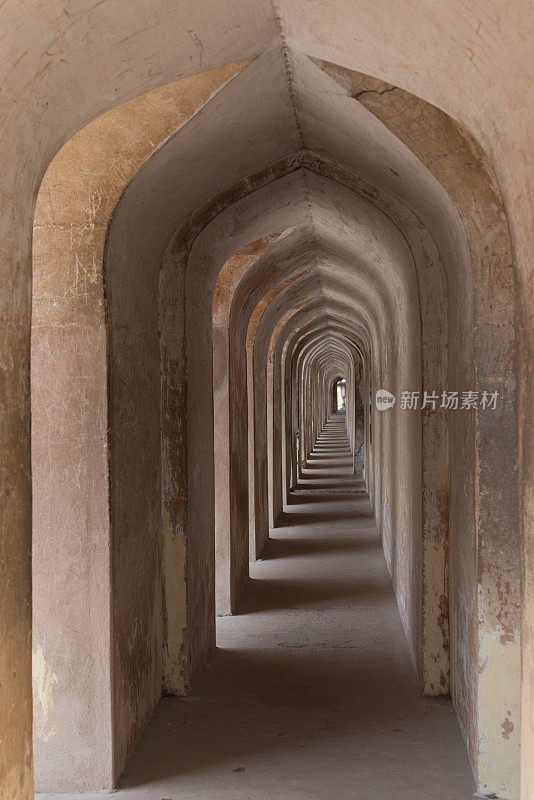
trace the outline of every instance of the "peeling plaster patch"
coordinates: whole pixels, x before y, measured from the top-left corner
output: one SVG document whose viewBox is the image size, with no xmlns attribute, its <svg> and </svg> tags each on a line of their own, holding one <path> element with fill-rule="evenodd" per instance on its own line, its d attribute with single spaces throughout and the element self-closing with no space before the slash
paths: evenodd
<svg viewBox="0 0 534 800">
<path fill-rule="evenodd" d="M 507 716 L 504 721 L 501 725 L 502 730 L 503 728 L 502 737 L 505 739 L 509 739 L 511 734 L 514 730 L 514 725 Z"/>
<path fill-rule="evenodd" d="M 49 714 L 54 705 L 54 697 L 53 695 L 54 687 L 58 682 L 57 677 L 52 668 L 46 661 L 42 648 L 38 647 L 32 654 L 32 675 L 33 697 L 34 707 L 36 711 L 35 716 L 35 726 L 38 738 L 43 742 L 47 742 L 55 736 L 56 732 L 55 728 L 49 726 Z"/>
<path fill-rule="evenodd" d="M 520 654 L 519 639 L 517 635 L 503 647 L 500 632 L 493 631 L 481 626 L 479 658 L 479 749 L 480 774 L 484 776 L 483 788 L 486 795 L 488 791 L 494 792 L 498 797 L 520 797 L 519 774 L 520 741 L 518 720 L 520 716 L 520 682 L 513 677 L 520 674 Z"/>
</svg>

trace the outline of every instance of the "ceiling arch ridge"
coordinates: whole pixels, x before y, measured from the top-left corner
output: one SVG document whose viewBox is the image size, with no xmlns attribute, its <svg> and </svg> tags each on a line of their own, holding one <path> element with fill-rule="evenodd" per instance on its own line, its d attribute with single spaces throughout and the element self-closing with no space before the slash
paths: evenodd
<svg viewBox="0 0 534 800">
<path fill-rule="evenodd" d="M 380 317 L 372 307 L 366 307 L 356 298 L 348 296 L 348 292 L 325 292 L 323 286 L 317 282 L 316 278 L 312 284 L 308 276 L 304 276 L 295 281 L 278 294 L 265 310 L 257 330 L 268 326 L 273 330 L 284 313 L 296 303 L 301 303 L 304 299 L 308 303 L 312 303 L 316 313 L 324 314 L 326 309 L 331 309 L 330 314 L 349 320 L 354 325 L 359 320 L 363 321 L 358 326 L 368 333 L 364 340 L 376 338 L 377 342 L 382 339 Z M 376 333 L 369 335 L 367 328 Z M 342 307 L 343 315 L 339 314 Z M 370 345 L 364 349 L 370 349 Z"/>
<path fill-rule="evenodd" d="M 350 253 L 348 240 L 345 245 L 340 240 L 338 248 L 334 254 L 333 244 L 328 237 L 328 230 L 324 228 L 324 220 L 316 222 L 315 230 L 307 225 L 295 225 L 267 249 L 241 278 L 237 287 L 233 303 L 238 296 L 252 292 L 257 303 L 262 291 L 269 294 L 274 288 L 273 280 L 283 282 L 296 273 L 306 271 L 308 275 L 320 276 L 324 288 L 328 285 L 329 270 L 339 270 L 339 260 L 345 258 L 354 266 L 356 253 Z M 382 280 L 380 275 L 375 278 L 375 284 L 381 284 Z M 386 293 L 386 285 L 381 285 L 381 291 Z M 289 270 L 284 270 L 286 263 Z M 340 235 L 342 240 L 346 237 Z"/>
<path fill-rule="evenodd" d="M 349 337 L 352 341 L 357 342 L 361 350 L 366 353 L 370 352 L 371 346 L 371 335 L 364 325 L 360 322 L 347 316 L 347 306 L 338 304 L 334 306 L 322 307 L 320 313 L 303 325 L 293 329 L 289 334 L 286 344 L 288 346 L 296 346 L 307 338 L 318 335 L 328 328 L 337 331 L 342 335 Z M 292 345 L 289 340 L 292 336 L 295 340 Z"/>
<path fill-rule="evenodd" d="M 328 312 L 325 311 L 325 305 L 315 302 L 309 303 L 306 313 L 313 314 L 307 322 L 306 326 L 321 326 L 321 332 L 325 327 L 325 321 L 336 320 L 344 333 L 356 343 L 362 357 L 362 362 L 368 363 L 371 351 L 377 346 L 379 341 L 371 323 L 368 331 L 369 320 L 365 320 L 359 309 L 353 307 L 345 301 L 339 301 L 330 304 Z M 307 343 L 308 334 L 315 334 L 295 321 L 300 312 L 297 308 L 294 312 L 287 320 L 284 329 L 277 333 L 277 338 L 284 337 L 282 352 L 290 354 Z"/>
<path fill-rule="evenodd" d="M 353 279 L 347 274 L 329 274 L 323 271 L 320 278 L 326 308 L 332 302 L 342 299 L 349 305 L 360 304 L 366 308 L 368 314 L 375 320 L 378 327 L 383 326 L 386 320 L 393 314 L 395 309 L 391 304 L 391 298 L 382 296 L 378 291 L 374 295 L 368 290 L 374 287 L 370 280 L 365 281 L 361 279 L 357 285 L 358 291 L 354 291 Z"/>
<path fill-rule="evenodd" d="M 277 321 L 285 312 L 291 308 L 294 303 L 307 302 L 312 302 L 319 306 L 325 304 L 327 300 L 321 281 L 320 277 L 313 268 L 309 274 L 304 274 L 282 289 L 267 307 L 259 323 L 263 327 L 268 319 L 274 319 L 274 324 L 270 327 L 273 331 Z"/>
<path fill-rule="evenodd" d="M 405 239 L 399 235 L 396 227 L 390 225 L 388 217 L 384 216 L 385 229 L 392 227 L 391 233 L 382 241 L 382 235 L 374 234 L 375 239 L 368 242 L 370 249 L 365 245 L 368 227 L 371 235 L 373 226 L 369 221 L 377 215 L 376 224 L 382 214 L 369 205 L 370 217 L 363 207 L 358 213 L 356 204 L 354 212 L 356 216 L 351 227 L 351 217 L 346 216 L 343 227 L 338 230 L 334 227 L 331 218 L 336 212 L 336 206 L 332 205 L 329 188 L 321 185 L 322 179 L 314 187 L 317 202 L 323 210 L 319 220 L 314 216 L 315 237 L 310 241 L 305 225 L 296 224 L 289 234 L 264 253 L 252 268 L 256 272 L 276 256 L 276 260 L 298 257 L 310 261 L 313 255 L 314 265 L 320 269 L 320 273 L 324 276 L 323 260 L 330 261 L 330 250 L 336 257 L 332 263 L 333 267 L 338 268 L 338 260 L 348 259 L 353 264 L 354 258 L 363 259 L 362 264 L 368 261 L 366 254 L 373 251 L 375 264 L 366 269 L 369 275 L 373 274 L 373 281 L 381 283 L 381 276 L 377 270 L 377 262 L 390 262 L 394 251 L 394 258 L 398 259 L 400 252 L 398 245 L 405 249 L 406 266 L 410 264 L 410 251 L 406 246 Z M 205 259 L 209 255 L 197 245 L 195 259 Z M 301 221 L 303 215 L 308 216 L 309 206 L 306 200 L 301 201 Z M 220 238 L 221 231 L 217 228 L 212 230 L 207 241 Z M 361 252 L 355 252 L 354 247 L 360 238 L 362 243 L 357 247 Z M 227 216 L 231 226 L 235 226 L 233 216 Z M 382 293 L 387 293 L 387 285 L 381 287 Z M 353 196 L 348 191 L 346 195 L 347 200 Z M 348 215 L 350 206 L 346 206 Z M 299 269 L 305 266 L 302 262 Z"/>
<path fill-rule="evenodd" d="M 352 191 L 360 190 L 361 195 L 371 199 L 376 203 L 381 191 L 378 187 L 369 185 L 361 176 L 349 170 L 343 165 L 331 161 L 322 154 L 316 153 L 307 148 L 292 153 L 274 161 L 254 173 L 250 173 L 240 180 L 230 185 L 201 205 L 187 217 L 182 226 L 182 235 L 176 236 L 175 244 L 181 243 L 187 250 L 198 233 L 207 223 L 228 206 L 237 202 L 248 194 L 276 180 L 285 175 L 303 168 L 322 176 L 330 178 L 346 186 Z M 391 208 L 386 208 L 382 201 L 381 208 L 401 229 L 397 216 L 391 214 Z M 303 177 L 307 182 L 307 173 L 303 172 Z"/>
<path fill-rule="evenodd" d="M 351 325 L 361 329 L 366 327 L 361 321 L 369 322 L 362 311 L 362 309 L 345 300 L 335 302 L 332 307 L 332 313 L 336 313 L 338 317 L 350 322 Z M 315 320 L 325 314 L 325 303 L 322 297 L 313 297 L 303 296 L 299 293 L 295 293 L 291 298 L 291 304 L 287 306 L 287 310 L 295 310 L 295 315 L 301 307 L 304 299 L 307 309 L 315 314 Z M 280 319 L 286 311 L 282 306 L 280 298 L 276 298 L 277 306 L 273 303 L 272 307 L 268 311 L 270 319 Z M 262 321 L 264 327 L 270 321 L 267 319 Z M 295 287 L 297 290 L 302 288 L 306 289 L 306 286 L 301 284 L 301 287 Z M 290 325 L 292 317 L 288 317 L 286 321 Z M 275 326 L 269 328 L 274 332 Z M 292 327 L 290 336 L 295 329 Z"/>
<path fill-rule="evenodd" d="M 364 337 L 364 329 L 357 324 L 346 319 L 333 315 L 328 315 L 313 321 L 310 325 L 310 330 L 303 334 L 318 338 L 327 334 L 327 333 L 333 337 L 344 341 L 347 340 L 360 349 L 365 349 L 368 343 Z M 312 323 L 315 327 L 311 328 Z"/>
<path fill-rule="evenodd" d="M 446 227 L 463 228 L 461 217 L 452 199 L 440 181 L 410 147 L 380 119 L 352 94 L 349 87 L 326 71 L 312 58 L 295 49 L 291 51 L 293 94 L 306 148 L 327 157 L 331 161 L 358 173 L 363 178 L 410 207 L 428 229 L 435 232 L 440 239 Z M 441 213 L 436 215 L 434 206 L 439 208 Z"/>
<path fill-rule="evenodd" d="M 303 178 L 305 189 L 306 198 L 310 220 L 310 228 L 314 246 L 314 256 L 315 266 L 320 278 L 322 284 L 325 285 L 325 272 L 324 267 L 319 257 L 319 253 L 321 250 L 320 242 L 321 238 L 318 228 L 318 224 L 315 213 L 315 206 L 312 201 L 311 196 L 309 176 L 311 173 L 304 165 L 304 156 L 305 150 L 302 151 L 303 157 Z"/>
<path fill-rule="evenodd" d="M 309 368 L 313 369 L 321 379 L 326 377 L 328 381 L 328 376 L 343 373 L 344 378 L 350 371 L 350 366 L 354 366 L 354 361 L 344 352 L 334 350 L 330 351 L 325 349 L 321 354 L 318 354 L 316 359 L 310 363 Z"/>
<path fill-rule="evenodd" d="M 315 368 L 321 372 L 326 372 L 328 368 L 334 364 L 338 364 L 342 361 L 350 357 L 347 350 L 340 346 L 336 347 L 332 342 L 322 342 L 317 344 L 315 351 L 310 357 L 309 366 Z"/>
<path fill-rule="evenodd" d="M 272 271 L 287 258 L 287 250 L 290 250 L 291 256 L 295 256 L 298 250 L 305 261 L 309 260 L 313 253 L 314 246 L 313 239 L 310 235 L 306 236 L 307 224 L 297 224 L 286 228 L 283 234 L 264 251 L 241 278 L 236 288 L 236 293 L 242 291 L 252 281 L 254 287 L 254 278 L 260 281 L 260 274 L 267 270 Z M 305 264 L 299 264 L 298 269 L 307 268 Z M 305 245 L 310 249 L 304 249 Z"/>
<path fill-rule="evenodd" d="M 299 291 L 301 286 L 310 290 L 310 296 L 306 302 L 317 301 L 324 301 L 323 290 L 320 278 L 314 266 L 302 270 L 297 267 L 293 268 L 287 278 L 280 282 L 270 291 L 262 292 L 262 288 L 258 287 L 250 294 L 243 291 L 242 310 L 248 317 L 247 329 L 254 313 L 258 307 L 263 306 L 257 325 L 259 327 L 262 323 L 264 315 L 272 312 L 273 304 L 277 303 L 281 309 L 280 313 L 285 314 L 284 301 L 291 306 L 294 293 Z M 273 323 L 273 330 L 277 323 Z"/>
<path fill-rule="evenodd" d="M 293 227 L 285 237 L 279 239 L 264 253 L 257 260 L 242 277 L 237 286 L 232 303 L 232 314 L 237 308 L 241 309 L 239 313 L 246 313 L 252 318 L 258 307 L 263 306 L 262 315 L 271 301 L 298 279 L 304 276 L 309 280 L 319 281 L 320 275 L 315 257 L 315 245 L 307 236 L 307 225 Z"/>
<path fill-rule="evenodd" d="M 309 216 L 310 228 L 312 241 L 314 245 L 314 259 L 316 268 L 319 267 L 317 255 L 318 243 L 318 235 L 314 221 L 313 206 L 310 195 L 310 188 L 307 169 L 303 168 L 302 171 L 305 199 Z M 298 119 L 298 116 L 296 110 L 295 112 Z M 302 142 L 304 145 L 304 141 L 302 138 Z"/>
<path fill-rule="evenodd" d="M 340 336 L 350 341 L 357 348 L 363 365 L 367 363 L 370 357 L 371 340 L 367 331 L 356 322 L 350 320 L 339 314 L 339 309 L 326 313 L 323 307 L 321 314 L 293 328 L 287 335 L 282 347 L 284 357 L 287 352 L 290 358 L 297 348 L 303 349 L 307 344 L 316 340 L 324 330 L 331 329 Z"/>
<path fill-rule="evenodd" d="M 295 371 L 302 374 L 302 370 L 316 367 L 324 371 L 325 354 L 332 352 L 332 359 L 347 358 L 355 362 L 356 358 L 360 361 L 363 369 L 363 362 L 359 348 L 353 339 L 348 335 L 338 340 L 338 347 L 334 352 L 324 338 L 324 331 L 320 330 L 316 332 L 313 331 L 296 341 L 288 354 L 294 365 Z"/>
<path fill-rule="evenodd" d="M 326 312 L 323 308 L 323 313 L 319 316 L 312 319 L 300 327 L 295 329 L 288 335 L 287 346 L 290 346 L 289 338 L 294 337 L 293 348 L 297 346 L 305 340 L 310 341 L 314 340 L 326 330 L 330 330 L 340 336 L 349 339 L 359 350 L 363 361 L 364 355 L 370 348 L 371 344 L 369 335 L 365 328 L 358 323 L 348 319 L 339 315 L 338 310 L 335 311 L 331 310 Z"/>
<path fill-rule="evenodd" d="M 253 193 L 289 175 L 300 171 L 300 178 L 305 182 L 305 190 L 309 199 L 309 172 L 320 178 L 325 178 L 338 183 L 368 202 L 384 214 L 397 229 L 406 242 L 412 254 L 412 258 L 416 261 L 413 237 L 407 234 L 407 228 L 412 228 L 419 232 L 426 230 L 421 220 L 417 219 L 414 212 L 395 198 L 387 196 L 379 187 L 374 186 L 343 167 L 330 161 L 322 155 L 314 153 L 309 150 L 303 150 L 282 158 L 224 190 L 188 216 L 172 238 L 167 249 L 167 257 L 176 263 L 187 257 L 196 239 L 203 229 L 216 217 L 228 208 Z M 431 248 L 431 235 L 426 235 L 425 247 Z M 310 220 L 315 223 L 316 219 L 310 202 Z"/>
<path fill-rule="evenodd" d="M 276 177 L 271 171 L 280 175 L 280 166 L 283 172 L 297 169 L 303 165 L 315 171 L 319 162 L 335 164 L 339 180 L 339 170 L 354 172 L 356 179 L 360 177 L 360 183 L 365 180 L 364 176 L 357 173 L 345 164 L 328 157 L 324 152 L 319 153 L 299 136 L 300 148 L 273 161 L 267 166 L 248 174 L 238 181 L 229 185 L 203 203 L 192 213 L 200 224 L 205 213 L 209 214 L 209 210 L 214 205 L 215 197 L 225 205 L 243 196 L 250 190 L 257 188 Z M 248 70 L 255 67 L 256 61 L 243 69 L 220 89 L 197 113 L 194 117 L 189 120 L 159 149 L 158 153 L 165 149 L 173 140 L 187 134 L 187 129 L 191 127 L 192 123 L 198 123 L 201 116 L 205 115 L 206 111 L 214 100 L 218 102 L 232 84 L 239 81 Z M 339 85 L 323 71 L 313 65 L 319 76 L 326 77 L 330 84 L 339 90 Z M 380 126 L 387 130 L 385 125 L 378 120 L 362 106 L 363 110 L 368 114 L 375 124 Z M 290 77 L 285 79 L 293 86 L 294 78 L 292 73 Z M 402 145 L 406 152 L 410 152 L 406 145 Z M 354 184 L 354 178 L 345 185 Z M 368 193 L 372 196 L 376 194 L 376 191 Z M 305 63 L 313 64 L 308 58 Z M 155 160 L 153 155 L 148 161 Z M 213 207 L 212 213 L 217 213 Z"/>
<path fill-rule="evenodd" d="M 297 108 L 297 101 L 295 89 L 294 72 L 294 66 L 289 49 L 283 38 L 282 32 L 282 43 L 281 50 L 288 87 L 288 90 L 291 101 L 291 107 L 296 129 L 300 140 L 301 149 L 304 149 L 305 145 L 304 136 Z"/>
<path fill-rule="evenodd" d="M 314 271 L 324 277 L 323 260 L 329 260 L 329 253 L 335 241 L 329 243 L 328 231 L 334 236 L 334 229 L 324 224 L 329 222 L 324 214 L 322 219 L 316 223 L 316 236 L 310 241 L 308 234 L 307 223 L 301 219 L 300 224 L 296 224 L 266 250 L 242 277 L 239 283 L 239 294 L 248 289 L 256 293 L 256 299 L 260 296 L 257 293 L 263 284 L 260 273 L 264 271 L 268 286 L 264 287 L 269 291 L 274 287 L 273 280 L 278 280 L 272 270 L 279 272 L 279 280 L 285 281 L 287 276 L 281 266 L 287 263 L 291 268 L 291 274 L 306 269 L 309 274 L 311 270 L 309 265 L 313 257 Z M 340 257 L 354 263 L 355 253 L 350 254 L 350 250 L 339 243 L 337 258 L 333 263 L 334 269 Z M 347 237 L 347 231 L 340 231 L 335 238 L 343 240 Z M 207 252 L 196 256 L 202 260 L 211 259 Z M 210 238 L 220 239 L 221 234 L 211 232 Z M 381 282 L 381 275 L 374 278 L 374 285 Z M 387 286 L 381 286 L 382 293 L 386 293 Z M 305 214 L 307 214 L 308 206 L 304 200 Z M 321 243 L 317 233 L 318 227 L 321 234 Z M 321 252 L 321 259 L 317 259 L 317 251 Z M 325 207 L 323 200 L 323 205 L 328 211 L 328 203 Z M 358 258 L 363 258 L 361 252 Z"/>
<path fill-rule="evenodd" d="M 310 354 L 314 349 L 320 340 L 325 327 L 325 318 L 317 315 L 312 316 L 314 312 L 314 308 L 306 310 L 296 310 L 292 317 L 288 319 L 283 329 L 278 334 L 279 342 L 277 346 L 277 351 L 283 363 L 289 364 L 293 363 L 297 372 L 301 367 L 303 360 L 307 362 Z M 368 348 L 360 338 L 360 327 L 358 323 L 350 322 L 341 315 L 345 313 L 345 309 L 338 307 L 336 315 L 343 327 L 340 332 L 344 339 L 357 350 L 364 372 L 368 361 Z M 362 348 L 367 355 L 362 357 Z"/>
<path fill-rule="evenodd" d="M 340 363 L 342 360 L 355 362 L 357 359 L 359 362 L 359 354 L 357 355 L 355 349 L 353 353 L 348 344 L 343 345 L 338 341 L 337 346 L 333 344 L 324 346 L 318 348 L 311 362 L 317 366 L 321 371 L 325 372 L 336 363 Z"/>
<path fill-rule="evenodd" d="M 321 352 L 328 350 L 328 352 L 335 350 L 337 351 L 341 348 L 346 353 L 346 343 L 342 343 L 341 337 L 333 333 L 328 326 L 326 328 L 319 332 L 316 338 L 316 344 L 321 348 Z"/>
<path fill-rule="evenodd" d="M 346 358 L 350 355 L 347 347 L 342 345 L 341 342 L 336 343 L 327 339 L 323 339 L 318 341 L 315 349 L 310 358 L 310 366 L 317 366 L 318 369 L 325 371 L 331 363 L 337 359 Z"/>
<path fill-rule="evenodd" d="M 304 173 L 300 170 L 298 174 L 292 173 L 284 178 L 285 183 L 281 184 L 279 192 L 268 187 L 272 186 L 272 181 L 267 182 L 267 186 L 254 192 L 257 198 L 245 200 L 250 195 L 245 188 L 243 192 L 243 202 L 239 209 L 227 208 L 225 215 L 221 212 L 221 219 L 199 245 L 196 249 L 194 260 L 200 266 L 204 263 L 209 263 L 201 255 L 204 251 L 209 260 L 208 252 L 215 247 L 218 253 L 216 261 L 221 264 L 225 261 L 229 254 L 239 249 L 247 240 L 247 233 L 251 223 L 256 226 L 258 235 L 263 235 L 259 228 L 264 227 L 263 233 L 267 232 L 268 225 L 272 223 L 275 230 L 280 230 L 278 217 L 280 221 L 285 217 L 287 223 L 286 207 L 292 195 L 295 201 L 300 202 L 301 211 L 300 220 L 309 207 L 303 199 L 304 181 Z M 177 304 L 171 299 L 175 296 L 169 283 L 169 292 L 161 291 L 160 296 L 162 304 L 160 318 L 162 331 L 168 331 L 174 335 L 175 331 L 181 328 L 182 322 L 174 315 L 179 313 Z M 322 192 L 318 196 L 323 196 L 323 203 L 327 201 L 327 207 L 338 208 L 328 201 L 334 188 L 327 185 L 325 177 L 314 175 L 312 179 L 316 187 L 325 182 Z M 180 263 L 173 262 L 167 265 L 167 279 L 173 280 L 172 276 L 176 274 L 176 280 L 190 258 L 186 258 Z M 358 214 L 361 223 L 362 219 L 366 219 L 373 208 L 374 214 L 378 216 L 376 206 L 366 203 L 361 204 L 361 198 L 359 203 L 363 206 Z M 187 302 L 194 294 L 194 283 L 198 283 L 198 275 L 195 279 L 192 272 L 187 285 L 186 307 L 192 304 Z M 265 209 L 265 201 L 267 197 L 269 206 L 272 210 L 265 221 L 261 221 L 258 204 Z M 284 187 L 286 187 L 285 202 L 280 209 L 280 196 Z M 388 223 L 388 227 L 393 227 L 387 214 L 383 215 L 384 224 Z M 225 231 L 223 239 L 213 234 L 220 229 Z M 352 196 L 357 197 L 349 189 L 345 189 L 347 200 Z M 337 192 L 341 199 L 343 195 L 341 184 Z M 187 256 L 187 249 L 181 251 L 183 256 Z M 345 228 L 349 219 L 345 214 Z M 175 311 L 168 311 L 169 303 Z M 306 176 L 308 188 L 310 176 Z M 369 212 L 365 212 L 364 207 L 369 208 Z M 388 234 L 387 240 L 392 237 Z M 350 201 L 347 209 L 351 206 Z M 400 251 L 396 250 L 397 256 Z M 196 275 L 196 267 L 194 273 Z"/>
</svg>

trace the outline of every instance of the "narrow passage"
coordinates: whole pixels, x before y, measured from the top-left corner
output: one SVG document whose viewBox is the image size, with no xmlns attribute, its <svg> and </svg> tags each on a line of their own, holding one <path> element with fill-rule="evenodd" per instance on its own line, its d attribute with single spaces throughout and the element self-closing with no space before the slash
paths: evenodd
<svg viewBox="0 0 534 800">
<path fill-rule="evenodd" d="M 218 619 L 218 649 L 193 698 L 163 698 L 123 778 L 119 800 L 349 800 L 469 800 L 475 788 L 467 756 L 450 700 L 421 697 L 416 683 L 371 508 L 363 484 L 351 474 L 351 455 L 347 439 L 344 413 L 332 416 L 309 458 L 303 480 L 285 510 L 282 525 L 273 531 L 264 558 L 251 566 L 252 578 L 239 615 Z"/>
</svg>

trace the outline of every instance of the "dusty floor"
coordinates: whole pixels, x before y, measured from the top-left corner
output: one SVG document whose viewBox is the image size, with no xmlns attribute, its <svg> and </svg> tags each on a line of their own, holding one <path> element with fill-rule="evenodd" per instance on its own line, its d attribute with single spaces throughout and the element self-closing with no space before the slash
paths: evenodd
<svg viewBox="0 0 534 800">
<path fill-rule="evenodd" d="M 251 565 L 252 579 L 240 615 L 218 619 L 218 650 L 194 697 L 163 699 L 127 770 L 117 796 L 121 800 L 380 800 L 469 800 L 475 788 L 467 757 L 450 701 L 424 698 L 419 695 L 370 506 L 362 484 L 351 477 L 343 418 L 338 416 L 321 436 L 305 474 L 305 482 L 286 509 L 282 526 L 274 531 L 263 560 Z M 110 795 L 83 795 L 84 800 L 96 800 Z M 40 800 L 67 796 L 39 795 Z"/>
</svg>

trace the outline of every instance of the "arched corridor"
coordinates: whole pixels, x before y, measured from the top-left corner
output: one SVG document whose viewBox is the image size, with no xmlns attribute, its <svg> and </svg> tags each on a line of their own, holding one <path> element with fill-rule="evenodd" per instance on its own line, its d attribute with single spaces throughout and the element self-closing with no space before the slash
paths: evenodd
<svg viewBox="0 0 534 800">
<path fill-rule="evenodd" d="M 219 0 L 117 0 L 34 3 L 8 0 L 0 9 L 2 19 L 0 229 L 2 395 L 0 481 L 0 799 L 99 798 L 116 789 L 124 800 L 250 796 L 258 799 L 401 796 L 411 800 L 458 800 L 474 795 L 501 800 L 534 800 L 532 465 L 533 262 L 531 142 L 534 16 L 526 0 L 500 5 L 459 0 Z"/>
<path fill-rule="evenodd" d="M 419 693 L 364 482 L 355 478 L 344 413 L 332 415 L 319 436 L 300 481 L 259 560 L 251 566 L 251 580 L 241 600 L 239 615 L 220 617 L 216 626 L 218 647 L 193 695 L 188 698 L 163 698 L 123 776 L 117 798 L 155 800 L 165 797 L 233 798 L 242 794 L 257 798 L 295 798 L 352 797 L 357 786 L 358 796 L 370 800 L 394 795 L 402 800 L 425 800 L 444 797 L 460 800 L 470 797 L 475 788 L 467 756 L 449 699 L 424 697 Z M 81 794 L 79 798 L 103 800 L 108 794 Z M 42 795 L 42 800 L 62 797 Z"/>
</svg>

